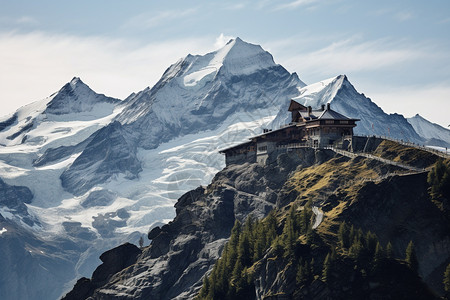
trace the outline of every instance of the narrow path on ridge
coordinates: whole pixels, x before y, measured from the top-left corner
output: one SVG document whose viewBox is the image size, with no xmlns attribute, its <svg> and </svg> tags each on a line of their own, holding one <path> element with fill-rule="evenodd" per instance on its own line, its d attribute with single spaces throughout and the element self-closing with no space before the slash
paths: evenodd
<svg viewBox="0 0 450 300">
<path fill-rule="evenodd" d="M 384 163 L 396 166 L 412 171 L 418 172 L 422 172 L 425 170 L 422 168 L 418 168 L 411 166 L 403 164 L 390 160 L 383 158 L 367 153 L 355 153 L 343 150 L 330 147 L 329 148 L 325 148 L 331 150 L 338 154 L 351 158 L 356 158 L 354 157 L 360 156 L 372 159 L 377 160 Z"/>
</svg>

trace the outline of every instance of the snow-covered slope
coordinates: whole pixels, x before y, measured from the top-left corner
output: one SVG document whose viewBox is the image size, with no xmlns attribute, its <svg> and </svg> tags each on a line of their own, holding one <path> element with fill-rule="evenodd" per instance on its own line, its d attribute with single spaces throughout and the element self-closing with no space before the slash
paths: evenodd
<svg viewBox="0 0 450 300">
<path fill-rule="evenodd" d="M 34 271 L 22 279 L 12 280 L 6 277 L 0 279 L 0 290 L 7 291 L 2 295 L 1 299 L 16 299 L 24 297 L 28 299 L 57 298 L 66 283 L 75 276 L 76 269 L 84 268 L 76 265 L 80 262 L 80 254 L 89 249 L 87 240 L 80 238 L 74 240 L 73 235 L 80 235 L 86 238 L 89 234 L 83 234 L 86 229 L 71 223 L 69 215 L 52 215 L 49 210 L 74 196 L 63 191 L 59 178 L 65 167 L 72 163 L 88 143 L 91 135 L 108 124 L 122 109 L 122 101 L 95 93 L 78 78 L 74 78 L 57 92 L 45 99 L 32 103 L 17 110 L 13 115 L 4 117 L 0 122 L 0 196 L 0 213 L 10 231 L 1 238 L 13 241 L 11 245 L 2 248 L 3 258 L 0 262 L 1 270 L 15 269 L 18 264 L 26 268 L 21 262 L 27 261 Z M 29 237 L 28 241 L 18 242 L 24 236 Z M 27 249 L 18 249 L 19 244 L 24 244 Z M 23 257 L 24 254 L 31 257 Z"/>
<path fill-rule="evenodd" d="M 247 43 L 237 38 L 217 51 L 204 55 L 188 56 L 169 67 L 160 80 L 153 88 L 144 90 L 129 98 L 123 112 L 115 119 L 120 122 L 108 134 L 94 137 L 86 151 L 93 153 L 101 153 L 104 145 L 109 143 L 103 141 L 116 133 L 124 138 L 117 143 L 109 144 L 111 151 L 107 161 L 101 156 L 91 156 L 90 160 L 83 163 L 79 161 L 87 155 L 82 154 L 64 173 L 61 179 L 66 190 L 76 195 L 85 193 L 102 179 L 106 180 L 116 173 L 128 174 L 128 177 L 136 177 L 139 171 L 138 162 L 122 163 L 124 155 L 116 156 L 112 153 L 122 153 L 123 149 L 128 149 L 129 157 L 135 157 L 138 148 L 155 149 L 161 144 L 185 135 L 190 135 L 207 130 L 215 130 L 229 117 L 238 113 L 249 114 L 252 119 L 260 119 L 268 116 L 260 113 L 263 110 L 278 111 L 280 107 L 289 98 L 297 95 L 299 86 L 305 86 L 295 73 L 291 74 L 279 65 L 275 64 L 271 55 L 259 46 Z M 82 179 L 78 174 L 90 174 Z"/>
<path fill-rule="evenodd" d="M 437 124 L 431 122 L 427 120 L 418 114 L 414 115 L 416 116 L 407 119 L 408 121 L 413 127 L 418 134 L 426 140 L 426 144 L 430 146 L 446 147 L 450 149 L 450 130 L 443 127 Z"/>
<path fill-rule="evenodd" d="M 415 131 L 411 125 L 402 115 L 396 114 L 387 114 L 378 106 L 363 94 L 358 93 L 354 87 L 344 74 L 339 76 L 318 82 L 299 89 L 300 95 L 292 99 L 306 106 L 311 106 L 316 109 L 320 108 L 322 104 L 331 103 L 331 108 L 349 117 L 353 118 L 360 119 L 353 132 L 358 135 L 373 135 L 384 136 L 396 139 L 418 143 L 423 143 L 424 141 Z M 290 121 L 290 116 L 287 111 L 288 101 L 280 111 L 275 120 L 273 126 L 278 126 Z"/>
<path fill-rule="evenodd" d="M 177 136 L 194 133 L 206 129 L 215 129 L 229 116 L 237 111 L 251 113 L 255 110 L 267 108 L 278 108 L 289 97 L 297 94 L 297 87 L 305 85 L 295 74 L 290 74 L 282 66 L 275 64 L 271 55 L 259 46 L 247 43 L 238 38 L 231 41 L 220 50 L 202 56 L 198 55 L 194 56 L 189 55 L 168 68 L 158 83 L 151 89 L 147 89 L 135 95 L 124 110 L 118 117 L 119 122 L 132 128 L 131 132 L 140 132 L 140 145 L 147 149 L 156 148 L 161 142 L 166 142 Z"/>
<path fill-rule="evenodd" d="M 40 149 L 45 148 L 54 147 L 62 140 L 70 139 L 72 144 L 83 141 L 88 136 L 107 123 L 119 112 L 120 100 L 95 93 L 85 84 L 79 78 L 75 77 L 58 91 L 49 97 L 39 101 L 34 102 L 19 109 L 11 116 L 7 116 L 0 119 L 0 145 L 5 145 L 7 146 L 24 144 L 38 146 Z"/>
</svg>

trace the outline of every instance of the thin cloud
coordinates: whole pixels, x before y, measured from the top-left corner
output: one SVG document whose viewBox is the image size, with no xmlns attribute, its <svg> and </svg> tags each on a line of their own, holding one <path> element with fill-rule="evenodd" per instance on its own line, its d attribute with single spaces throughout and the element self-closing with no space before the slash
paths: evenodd
<svg viewBox="0 0 450 300">
<path fill-rule="evenodd" d="M 450 23 L 450 17 L 448 18 L 446 18 L 439 21 L 438 24 L 445 24 Z"/>
<path fill-rule="evenodd" d="M 380 9 L 375 10 L 371 10 L 367 13 L 370 15 L 378 16 L 382 16 L 392 13 L 392 8 L 382 8 Z"/>
<path fill-rule="evenodd" d="M 17 18 L 5 17 L 0 17 L 0 23 L 6 24 L 8 25 L 12 25 L 25 26 L 23 25 L 30 26 L 34 26 L 39 24 L 39 21 L 36 19 L 32 17 L 28 16 L 22 16 Z"/>
<path fill-rule="evenodd" d="M 244 3 L 233 4 L 225 3 L 224 5 L 224 9 L 229 10 L 241 10 L 245 8 L 246 8 L 247 5 Z"/>
<path fill-rule="evenodd" d="M 407 21 L 413 18 L 414 16 L 412 12 L 406 11 L 403 11 L 396 13 L 394 17 L 397 20 L 401 22 Z"/>
<path fill-rule="evenodd" d="M 417 45 L 413 46 L 390 41 L 385 39 L 358 43 L 357 38 L 350 38 L 350 39 L 334 42 L 323 48 L 310 52 L 299 53 L 295 56 L 287 59 L 286 65 L 300 71 L 305 74 L 336 74 L 347 73 L 357 71 L 369 71 L 381 69 L 424 58 L 431 54 L 425 49 L 420 49 Z"/>
<path fill-rule="evenodd" d="M 148 29 L 160 26 L 174 20 L 184 18 L 191 15 L 195 14 L 197 12 L 197 8 L 191 8 L 186 10 L 170 10 L 162 11 L 155 13 L 144 13 L 134 16 L 123 25 L 122 28 L 144 28 Z"/>
<path fill-rule="evenodd" d="M 235 37 L 229 36 L 227 36 L 222 33 L 216 39 L 216 41 L 214 45 L 215 48 L 217 49 L 221 48 L 226 45 L 227 42 L 234 38 Z"/>
<path fill-rule="evenodd" d="M 34 18 L 27 16 L 22 16 L 16 20 L 16 24 L 27 25 L 36 25 L 40 23 Z"/>
<path fill-rule="evenodd" d="M 298 0 L 283 4 L 276 7 L 276 10 L 291 9 L 297 8 L 301 6 L 309 6 L 313 4 L 317 4 L 318 2 L 318 0 Z"/>
</svg>

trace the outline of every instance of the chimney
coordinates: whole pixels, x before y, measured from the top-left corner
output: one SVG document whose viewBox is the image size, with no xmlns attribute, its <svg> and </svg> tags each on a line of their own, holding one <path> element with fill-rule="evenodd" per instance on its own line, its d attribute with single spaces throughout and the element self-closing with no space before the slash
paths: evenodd
<svg viewBox="0 0 450 300">
<path fill-rule="evenodd" d="M 321 106 L 321 110 L 324 111 L 325 109 L 325 104 L 322 104 Z"/>
<path fill-rule="evenodd" d="M 310 106 L 308 106 L 308 116 L 309 118 L 312 111 L 312 107 Z"/>
<path fill-rule="evenodd" d="M 327 110 L 330 110 L 330 103 L 327 103 Z"/>
</svg>

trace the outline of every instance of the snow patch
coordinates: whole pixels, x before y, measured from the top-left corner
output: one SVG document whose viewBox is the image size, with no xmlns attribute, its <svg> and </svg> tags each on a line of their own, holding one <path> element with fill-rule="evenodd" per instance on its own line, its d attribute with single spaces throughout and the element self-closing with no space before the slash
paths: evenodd
<svg viewBox="0 0 450 300">
<path fill-rule="evenodd" d="M 314 109 L 317 109 L 321 106 L 319 105 L 331 102 L 335 97 L 344 80 L 345 76 L 339 74 L 339 76 L 327 79 L 307 86 L 299 89 L 299 96 L 292 99 L 296 101 L 300 101 L 306 106 L 310 106 Z"/>
</svg>

